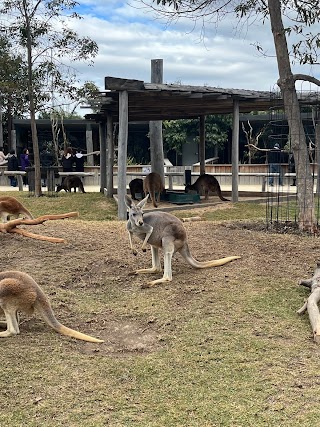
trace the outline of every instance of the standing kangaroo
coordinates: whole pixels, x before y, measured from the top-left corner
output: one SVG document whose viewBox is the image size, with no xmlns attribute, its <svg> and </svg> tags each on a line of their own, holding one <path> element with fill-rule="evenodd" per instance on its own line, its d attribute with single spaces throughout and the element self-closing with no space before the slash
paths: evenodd
<svg viewBox="0 0 320 427">
<path fill-rule="evenodd" d="M 31 213 L 15 198 L 10 196 L 1 196 L 0 199 L 0 215 L 3 223 L 5 223 L 10 220 L 10 217 L 18 218 L 20 216 L 18 215 L 23 215 L 25 219 L 33 219 L 33 217 Z"/>
<path fill-rule="evenodd" d="M 205 200 L 208 200 L 209 196 L 209 191 L 216 193 L 221 200 L 224 201 L 229 201 L 229 200 L 223 197 L 219 183 L 215 177 L 211 175 L 207 174 L 203 174 L 198 178 L 194 184 L 190 184 L 185 187 L 185 192 L 187 193 L 190 191 L 195 191 L 201 195 L 204 191 L 205 196 Z"/>
<path fill-rule="evenodd" d="M 137 193 L 141 194 L 142 198 L 144 198 L 143 180 L 139 178 L 135 178 L 129 182 L 129 186 L 131 197 L 134 200 L 139 200 L 135 197 Z"/>
<path fill-rule="evenodd" d="M 144 180 L 143 185 L 144 193 L 146 194 L 150 194 L 150 197 L 154 207 L 158 207 L 157 202 L 159 203 L 160 199 L 160 194 L 165 190 L 161 177 L 158 173 L 153 172 L 146 176 Z"/>
<path fill-rule="evenodd" d="M 164 274 L 162 278 L 149 282 L 149 286 L 168 281 L 172 281 L 172 257 L 175 252 L 179 252 L 186 261 L 194 268 L 204 268 L 220 266 L 242 257 L 238 256 L 232 256 L 210 261 L 200 262 L 195 259 L 191 254 L 188 245 L 186 231 L 181 221 L 173 215 L 165 212 L 153 212 L 143 213 L 143 207 L 147 202 L 148 196 L 136 204 L 126 195 L 125 202 L 129 210 L 129 218 L 127 224 L 130 246 L 132 251 L 136 256 L 137 252 L 133 247 L 132 242 L 133 234 L 137 235 L 143 241 L 142 250 L 145 251 L 147 243 L 151 244 L 152 258 L 152 268 L 137 270 L 135 274 L 144 273 L 158 273 L 162 272 L 159 254 L 159 248 L 163 248 L 164 258 Z"/>
<path fill-rule="evenodd" d="M 23 272 L 15 271 L 5 271 L 0 273 L 0 309 L 5 313 L 6 322 L 0 322 L 0 326 L 8 328 L 4 331 L 0 333 L 0 337 L 9 337 L 20 333 L 19 326 L 19 317 L 18 312 L 22 311 L 29 315 L 33 314 L 33 310 L 37 310 L 47 324 L 60 334 L 81 340 L 96 343 L 101 343 L 103 341 L 69 328 L 61 324 L 56 318 L 49 302 L 44 292 L 31 276 Z"/>
</svg>

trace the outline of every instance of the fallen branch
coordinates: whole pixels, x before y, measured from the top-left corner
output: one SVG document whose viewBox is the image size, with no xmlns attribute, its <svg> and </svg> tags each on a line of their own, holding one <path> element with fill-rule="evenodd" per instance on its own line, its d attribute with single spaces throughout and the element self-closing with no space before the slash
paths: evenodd
<svg viewBox="0 0 320 427">
<path fill-rule="evenodd" d="M 48 220 L 56 220 L 74 217 L 78 217 L 78 212 L 70 212 L 70 213 L 51 215 L 44 215 L 40 217 L 33 219 L 20 219 L 20 218 L 13 220 L 9 221 L 6 223 L 0 223 L 0 232 L 5 233 L 14 233 L 18 234 L 35 239 L 40 240 L 48 241 L 54 243 L 64 243 L 65 241 L 64 239 L 35 234 L 28 231 L 24 229 L 17 228 L 17 226 L 22 225 L 38 225 L 43 223 Z"/>
<path fill-rule="evenodd" d="M 310 295 L 304 304 L 297 312 L 298 314 L 302 314 L 307 310 L 309 317 L 310 321 L 313 332 L 313 338 L 316 343 L 320 343 L 320 314 L 318 304 L 320 300 L 320 263 L 318 263 L 315 270 L 314 274 L 312 278 L 307 280 L 300 280 L 299 285 L 308 287 L 311 291 Z"/>
</svg>

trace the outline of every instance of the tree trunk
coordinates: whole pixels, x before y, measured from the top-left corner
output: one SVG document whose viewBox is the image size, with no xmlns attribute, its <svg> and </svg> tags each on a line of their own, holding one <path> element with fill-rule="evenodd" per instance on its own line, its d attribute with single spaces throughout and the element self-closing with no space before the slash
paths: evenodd
<svg viewBox="0 0 320 427">
<path fill-rule="evenodd" d="M 26 27 L 27 35 L 27 46 L 28 80 L 28 90 L 29 104 L 31 124 L 31 129 L 33 148 L 34 161 L 35 175 L 35 197 L 39 197 L 42 195 L 41 182 L 40 160 L 38 138 L 37 132 L 35 112 L 34 97 L 33 85 L 32 74 L 32 45 L 30 23 L 28 14 L 25 8 Z"/>
<path fill-rule="evenodd" d="M 268 0 L 268 4 L 270 16 L 271 27 L 274 39 L 279 75 L 279 79 L 278 84 L 280 88 L 283 100 L 289 128 L 289 138 L 295 162 L 297 179 L 296 183 L 297 187 L 297 199 L 299 214 L 299 228 L 306 231 L 313 231 L 316 226 L 316 221 L 314 209 L 313 179 L 309 160 L 305 133 L 302 122 L 300 108 L 295 86 L 295 80 L 291 70 L 288 48 L 281 13 L 281 0 Z"/>
</svg>

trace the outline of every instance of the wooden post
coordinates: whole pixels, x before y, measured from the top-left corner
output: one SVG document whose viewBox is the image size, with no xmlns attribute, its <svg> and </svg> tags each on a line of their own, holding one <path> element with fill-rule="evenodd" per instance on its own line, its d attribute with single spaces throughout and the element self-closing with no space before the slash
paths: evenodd
<svg viewBox="0 0 320 427">
<path fill-rule="evenodd" d="M 113 128 L 113 122 L 112 117 L 109 113 L 107 116 L 107 197 L 113 198 L 113 175 L 114 155 L 114 149 Z"/>
<path fill-rule="evenodd" d="M 232 202 L 237 202 L 238 200 L 239 173 L 239 115 L 239 100 L 233 100 L 233 119 L 232 142 Z"/>
<path fill-rule="evenodd" d="M 162 127 L 162 121 L 149 121 L 150 147 L 150 151 L 152 172 L 157 172 L 162 178 L 163 183 L 165 182 L 164 178 L 164 155 L 163 150 Z M 151 61 L 151 83 L 163 83 L 163 59 L 155 59 Z"/>
<path fill-rule="evenodd" d="M 119 91 L 119 125 L 118 148 L 118 213 L 118 218 L 121 220 L 127 220 L 127 209 L 125 204 L 126 186 L 127 157 L 127 150 L 128 128 L 128 91 Z"/>
<path fill-rule="evenodd" d="M 199 137 L 200 137 L 199 147 L 199 151 L 200 171 L 200 175 L 204 174 L 205 172 L 205 116 L 201 115 L 203 116 L 200 116 L 200 133 Z"/>
<path fill-rule="evenodd" d="M 88 123 L 86 126 L 86 144 L 87 152 L 89 153 L 93 152 L 93 144 L 92 131 L 91 124 Z M 93 157 L 93 155 L 89 155 L 91 156 L 87 156 L 87 165 L 93 166 L 94 162 Z"/>
<path fill-rule="evenodd" d="M 106 123 L 104 120 L 99 123 L 100 148 L 100 192 L 102 192 L 103 193 L 107 183 L 106 178 L 106 149 L 107 145 L 106 140 Z"/>
</svg>

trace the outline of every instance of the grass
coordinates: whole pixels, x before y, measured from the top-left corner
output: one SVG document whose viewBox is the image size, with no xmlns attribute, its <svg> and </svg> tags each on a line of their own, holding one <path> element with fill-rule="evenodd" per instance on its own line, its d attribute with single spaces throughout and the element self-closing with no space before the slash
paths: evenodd
<svg viewBox="0 0 320 427">
<path fill-rule="evenodd" d="M 20 336 L 1 340 L 1 382 L 0 425 L 11 427 L 78 427 L 273 427 L 315 426 L 319 424 L 319 362 L 320 348 L 312 342 L 308 317 L 295 315 L 307 294 L 307 290 L 296 286 L 297 277 L 307 277 L 320 249 L 318 240 L 303 236 L 265 234 L 257 231 L 228 228 L 228 223 L 264 220 L 265 205 L 250 203 L 238 203 L 227 209 L 175 212 L 181 217 L 202 215 L 207 221 L 186 224 L 194 252 L 203 251 L 209 257 L 221 245 L 223 250 L 242 255 L 242 260 L 227 267 L 200 271 L 186 268 L 183 261 L 174 260 L 174 278 L 172 283 L 145 290 L 140 289 L 140 279 L 127 274 L 138 263 L 150 262 L 150 252 L 130 258 L 124 224 L 116 221 L 116 205 L 98 193 L 64 195 L 34 199 L 19 193 L 19 198 L 36 216 L 48 213 L 80 211 L 79 219 L 62 222 L 70 235 L 68 246 L 51 245 L 14 236 L 2 235 L 2 257 L 5 268 L 19 267 L 36 275 L 45 286 L 56 312 L 64 323 L 105 339 L 105 344 L 98 346 L 69 339 L 54 333 L 37 317 L 22 324 Z M 150 338 L 150 345 L 131 347 L 128 343 L 133 337 Z M 59 224 L 48 222 L 51 234 L 59 231 Z"/>
<path fill-rule="evenodd" d="M 74 211 L 79 212 L 79 219 L 89 221 L 96 221 L 113 220 L 117 218 L 117 206 L 114 200 L 106 198 L 102 193 L 96 192 L 81 194 L 83 193 L 64 193 L 66 192 L 54 193 L 53 195 L 49 196 L 36 197 L 30 196 L 28 192 L 5 192 L 0 194 L 16 197 L 24 206 L 32 212 L 34 217 L 37 217 L 46 214 L 59 214 Z"/>
</svg>

